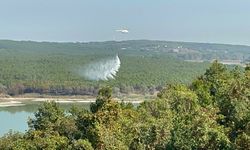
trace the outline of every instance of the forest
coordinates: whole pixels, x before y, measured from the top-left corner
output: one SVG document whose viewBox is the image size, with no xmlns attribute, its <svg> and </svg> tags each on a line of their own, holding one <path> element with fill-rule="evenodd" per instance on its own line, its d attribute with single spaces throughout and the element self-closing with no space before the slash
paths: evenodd
<svg viewBox="0 0 250 150">
<path fill-rule="evenodd" d="M 113 94 L 122 93 L 139 93 L 141 94 L 148 93 L 152 94 L 162 89 L 166 83 L 177 83 L 190 84 L 192 80 L 204 73 L 210 62 L 214 59 L 239 61 L 243 64 L 249 63 L 250 53 L 249 55 L 250 46 L 218 44 L 197 43 L 158 41 L 140 40 L 126 41 L 89 42 L 83 43 L 63 43 L 43 42 L 21 41 L 0 40 L 0 94 L 14 96 L 30 93 L 34 93 L 52 95 L 97 95 L 99 87 L 109 86 L 113 87 Z M 82 67 L 91 62 L 115 55 L 119 56 L 121 60 L 121 66 L 115 80 L 101 81 L 90 81 L 78 74 L 79 71 Z"/>
<path fill-rule="evenodd" d="M 99 90 L 96 102 L 91 104 L 89 110 L 73 107 L 68 111 L 63 110 L 54 102 L 46 102 L 35 113 L 33 118 L 30 118 L 28 122 L 29 128 L 26 133 L 10 132 L 0 139 L 0 149 L 9 150 L 35 150 L 39 149 L 50 150 L 59 150 L 63 149 L 74 150 L 87 150 L 98 149 L 102 150 L 111 149 L 150 150 L 155 149 L 159 150 L 168 149 L 173 150 L 181 149 L 185 150 L 198 149 L 223 149 L 227 150 L 240 149 L 245 150 L 250 149 L 250 68 L 248 64 L 243 71 L 240 67 L 229 68 L 215 60 L 203 73 L 188 84 L 180 83 L 168 83 L 158 94 L 156 99 L 146 101 L 137 106 L 127 103 L 119 103 L 112 98 L 112 87 L 106 87 Z"/>
</svg>

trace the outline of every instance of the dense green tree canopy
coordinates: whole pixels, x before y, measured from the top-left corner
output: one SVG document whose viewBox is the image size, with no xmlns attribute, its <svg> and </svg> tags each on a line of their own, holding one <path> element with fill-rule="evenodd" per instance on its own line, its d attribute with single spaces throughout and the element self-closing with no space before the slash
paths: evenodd
<svg viewBox="0 0 250 150">
<path fill-rule="evenodd" d="M 226 60 L 247 63 L 245 62 L 250 61 L 249 46 L 244 46 L 215 44 L 176 42 L 139 40 L 133 41 L 128 41 L 114 42 L 116 41 L 104 42 L 76 43 L 56 43 L 44 42 L 16 41 L 0 40 L 0 93 L 8 94 L 12 96 L 28 93 L 50 94 L 57 95 L 97 95 L 98 89 L 103 86 L 109 85 L 116 89 L 113 93 L 129 93 L 133 92 L 148 93 L 154 93 L 154 91 L 158 91 L 167 83 L 176 83 L 176 82 L 188 84 L 199 75 L 203 74 L 210 61 L 217 57 L 220 60 Z M 115 80 L 103 81 L 90 81 L 86 79 L 79 73 L 83 67 L 91 63 L 118 54 L 121 60 L 121 66 Z"/>
</svg>

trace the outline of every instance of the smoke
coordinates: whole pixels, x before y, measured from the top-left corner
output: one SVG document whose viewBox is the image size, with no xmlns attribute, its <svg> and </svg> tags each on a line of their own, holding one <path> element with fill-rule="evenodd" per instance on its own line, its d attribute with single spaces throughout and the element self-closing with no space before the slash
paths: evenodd
<svg viewBox="0 0 250 150">
<path fill-rule="evenodd" d="M 86 79 L 91 80 L 97 80 L 95 81 L 101 80 L 105 80 L 114 79 L 116 75 L 119 70 L 121 63 L 119 58 L 117 54 L 115 57 L 107 59 L 105 59 L 95 62 L 91 63 L 87 65 L 81 69 L 80 74 L 81 75 L 85 77 Z"/>
</svg>

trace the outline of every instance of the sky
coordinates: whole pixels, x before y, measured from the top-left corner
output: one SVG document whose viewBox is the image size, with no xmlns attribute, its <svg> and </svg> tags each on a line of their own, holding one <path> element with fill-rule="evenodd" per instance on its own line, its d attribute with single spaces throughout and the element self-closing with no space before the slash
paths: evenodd
<svg viewBox="0 0 250 150">
<path fill-rule="evenodd" d="M 156 40 L 179 41 L 219 43 L 250 45 L 250 0 L 0 0 L 0 39 L 21 40 L 44 41 L 71 42 L 105 41 L 112 40 L 126 40 L 145 39 Z M 128 34 L 117 33 L 115 30 L 125 28 L 129 30 Z"/>
</svg>

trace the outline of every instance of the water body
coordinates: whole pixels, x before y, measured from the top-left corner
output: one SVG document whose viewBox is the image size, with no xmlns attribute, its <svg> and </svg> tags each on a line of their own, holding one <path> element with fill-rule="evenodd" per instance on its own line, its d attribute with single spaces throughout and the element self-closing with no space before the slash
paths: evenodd
<svg viewBox="0 0 250 150">
<path fill-rule="evenodd" d="M 2 136 L 6 133 L 11 130 L 13 131 L 26 132 L 24 131 L 28 129 L 27 121 L 29 116 L 32 116 L 32 113 L 27 112 L 23 111 L 24 112 L 18 112 L 14 113 L 6 111 L 0 111 L 1 124 L 0 127 L 0 136 Z"/>
<path fill-rule="evenodd" d="M 25 132 L 28 128 L 27 122 L 29 117 L 33 117 L 35 115 L 33 115 L 42 104 L 42 102 L 36 102 L 38 103 L 27 104 L 23 106 L 18 106 L 4 107 L 0 107 L 0 137 L 7 133 L 7 132 L 11 130 L 14 131 Z M 90 103 L 75 103 L 70 104 L 66 103 L 68 104 L 59 104 L 60 107 L 67 110 L 74 105 L 83 109 L 89 109 L 89 107 Z"/>
</svg>

